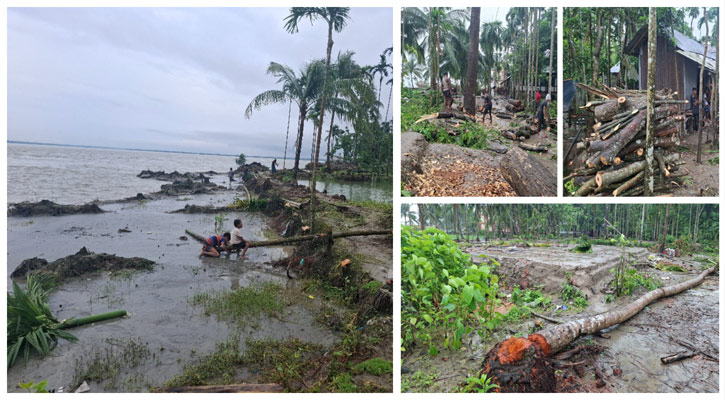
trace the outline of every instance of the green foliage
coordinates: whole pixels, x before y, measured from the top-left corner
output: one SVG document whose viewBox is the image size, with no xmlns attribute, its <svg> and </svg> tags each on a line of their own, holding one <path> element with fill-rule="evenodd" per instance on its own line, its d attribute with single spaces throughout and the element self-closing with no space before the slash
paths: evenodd
<svg viewBox="0 0 725 400">
<path fill-rule="evenodd" d="M 411 89 L 407 88 L 402 88 L 401 95 L 402 98 L 407 98 L 407 101 L 403 101 L 401 105 L 401 131 L 405 132 L 413 130 L 414 124 L 421 116 L 437 112 L 439 111 L 441 105 L 430 106 L 430 100 L 422 90 Z"/>
<path fill-rule="evenodd" d="M 439 345 L 448 348 L 458 349 L 465 334 L 469 333 L 474 325 L 482 325 L 486 329 L 493 329 L 500 323 L 502 316 L 493 310 L 497 304 L 498 276 L 492 273 L 492 267 L 488 265 L 476 265 L 472 263 L 468 254 L 464 254 L 446 233 L 434 228 L 429 228 L 423 231 L 417 231 L 408 226 L 404 226 L 401 231 L 402 269 L 402 343 L 404 349 L 414 344 L 421 346 L 428 346 L 430 355 L 437 355 Z M 493 267 L 499 265 L 495 260 L 491 260 Z"/>
<path fill-rule="evenodd" d="M 358 374 L 365 373 L 378 376 L 392 373 L 392 361 L 385 360 L 378 357 L 376 357 L 365 361 L 358 364 L 353 367 L 353 371 Z"/>
<path fill-rule="evenodd" d="M 252 212 L 259 211 L 263 211 L 266 207 L 268 203 L 268 199 L 257 198 L 253 198 L 249 200 L 244 200 L 237 198 L 235 198 L 232 204 L 229 205 L 229 207 L 235 210 Z M 216 216 L 215 221 L 216 223 Z"/>
<path fill-rule="evenodd" d="M 466 385 L 462 388 L 461 392 L 468 393 L 487 393 L 493 389 L 499 388 L 499 385 L 491 383 L 490 378 L 485 375 L 487 374 L 483 374 L 479 377 L 468 377 L 466 380 Z"/>
<path fill-rule="evenodd" d="M 244 154 L 240 154 L 235 161 L 237 165 L 241 166 L 245 164 L 246 162 L 246 158 Z"/>
<path fill-rule="evenodd" d="M 718 157 L 714 157 L 707 160 L 708 163 L 712 165 L 719 165 L 719 155 Z"/>
<path fill-rule="evenodd" d="M 578 190 L 580 188 L 575 185 L 575 184 L 573 179 L 569 179 L 564 185 L 566 191 L 569 195 L 574 196 Z"/>
<path fill-rule="evenodd" d="M 288 389 L 290 384 L 303 378 L 305 373 L 309 371 L 311 363 L 310 356 L 321 350 L 321 346 L 302 342 L 296 339 L 282 341 L 270 340 L 259 340 L 247 341 L 246 345 L 247 349 L 244 356 L 244 363 L 260 370 L 266 381 L 277 383 Z M 337 385 L 340 391 L 350 387 Z M 342 383 L 350 383 L 349 380 Z"/>
<path fill-rule="evenodd" d="M 512 303 L 513 303 L 517 306 L 524 306 L 533 308 L 536 307 L 546 308 L 551 302 L 551 298 L 544 295 L 540 289 L 534 290 L 527 290 L 523 291 L 517 286 L 515 286 L 511 294 Z"/>
<path fill-rule="evenodd" d="M 634 268 L 628 267 L 624 269 L 621 279 L 621 289 L 618 293 L 615 289 L 615 294 L 618 296 L 622 296 L 631 295 L 637 288 L 642 287 L 648 290 L 653 290 L 661 286 L 661 284 L 656 278 L 641 274 Z"/>
<path fill-rule="evenodd" d="M 560 293 L 563 302 L 566 302 L 572 300 L 575 306 L 581 309 L 588 307 L 589 303 L 586 297 L 581 290 L 573 285 L 571 279 L 571 274 L 567 273 L 565 282 L 562 282 L 562 287 Z"/>
<path fill-rule="evenodd" d="M 15 362 L 18 355 L 22 354 L 26 363 L 32 350 L 42 357 L 48 355 L 57 344 L 59 338 L 74 341 L 78 340 L 75 336 L 59 328 L 59 323 L 52 314 L 47 303 L 48 288 L 43 285 L 44 281 L 31 274 L 27 279 L 25 291 L 13 280 L 13 293 L 7 293 L 7 365 L 9 369 Z"/>
<path fill-rule="evenodd" d="M 205 355 L 191 362 L 184 366 L 181 374 L 175 376 L 164 385 L 167 387 L 198 386 L 213 384 L 229 384 L 233 383 L 236 376 L 236 367 L 244 362 L 244 357 L 240 354 L 239 337 L 233 336 L 225 341 L 217 343 L 215 351 L 213 353 Z"/>
<path fill-rule="evenodd" d="M 241 326 L 245 326 L 248 321 L 262 314 L 269 314 L 280 311 L 285 305 L 280 297 L 283 291 L 279 285 L 268 283 L 260 287 L 243 287 L 233 291 L 226 291 L 218 293 L 198 293 L 193 296 L 190 301 L 190 305 L 203 307 L 207 315 L 216 315 L 218 319 L 235 323 Z"/>
<path fill-rule="evenodd" d="M 228 213 L 222 213 L 224 212 L 217 214 L 214 218 L 214 232 L 218 234 L 220 234 L 225 231 L 224 230 L 224 223 L 228 220 L 227 215 L 228 217 Z"/>
<path fill-rule="evenodd" d="M 592 245 L 588 237 L 581 237 L 578 241 L 576 246 L 573 248 L 568 251 L 579 253 L 592 253 Z"/>
<path fill-rule="evenodd" d="M 343 373 L 334 377 L 331 383 L 331 387 L 335 392 L 340 393 L 354 393 L 358 391 L 357 385 L 353 384 L 352 377 L 349 373 Z"/>
<path fill-rule="evenodd" d="M 30 393 L 48 393 L 47 386 L 47 382 L 48 381 L 44 380 L 37 383 L 32 382 L 22 383 L 18 383 L 18 387 L 26 390 Z"/>
<path fill-rule="evenodd" d="M 105 340 L 107 346 L 103 348 L 85 352 L 80 358 L 76 359 L 74 373 L 70 387 L 75 388 L 81 385 L 83 381 L 96 382 L 106 382 L 104 388 L 108 390 L 117 388 L 119 376 L 123 370 L 129 370 L 137 367 L 151 356 L 151 352 L 147 343 L 142 342 L 140 338 L 132 338 L 128 340 L 110 338 Z"/>
<path fill-rule="evenodd" d="M 530 314 L 530 309 L 524 306 L 519 306 L 515 305 L 504 315 L 503 320 L 507 322 L 519 322 L 525 318 Z"/>
</svg>

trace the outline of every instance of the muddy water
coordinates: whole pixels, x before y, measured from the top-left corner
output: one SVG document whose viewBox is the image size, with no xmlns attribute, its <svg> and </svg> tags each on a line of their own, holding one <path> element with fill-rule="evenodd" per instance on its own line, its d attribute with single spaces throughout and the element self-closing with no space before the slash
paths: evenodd
<svg viewBox="0 0 725 400">
<path fill-rule="evenodd" d="M 366 182 L 348 181 L 339 181 L 326 179 L 318 182 L 316 186 L 316 190 L 321 192 L 326 190 L 329 195 L 344 195 L 350 201 L 372 201 L 386 203 L 392 203 L 392 181 L 378 180 Z M 299 185 L 309 185 L 309 181 L 305 180 L 298 180 Z"/>
<path fill-rule="evenodd" d="M 179 373 L 192 354 L 201 355 L 214 351 L 215 343 L 227 339 L 233 333 L 239 334 L 242 347 L 248 338 L 282 339 L 297 338 L 305 342 L 332 345 L 337 339 L 335 334 L 313 321 L 313 311 L 320 306 L 319 300 L 309 298 L 294 281 L 289 281 L 282 271 L 272 269 L 267 263 L 288 255 L 288 249 L 276 247 L 249 249 L 248 258 L 239 260 L 234 255 L 217 259 L 199 258 L 200 245 L 192 240 L 180 240 L 185 228 L 201 234 L 210 234 L 213 227 L 213 215 L 169 214 L 165 211 L 182 208 L 185 203 L 219 205 L 229 201 L 232 195 L 222 196 L 196 196 L 185 202 L 168 199 L 139 204 L 116 204 L 104 206 L 107 214 L 54 217 L 8 218 L 8 289 L 10 285 L 9 273 L 25 258 L 40 257 L 51 261 L 76 252 L 83 246 L 94 252 L 104 252 L 129 257 L 138 255 L 158 262 L 152 271 L 135 273 L 130 277 L 122 278 L 99 274 L 66 283 L 51 295 L 49 300 L 52 311 L 59 318 L 77 317 L 119 309 L 126 309 L 130 315 L 125 318 L 70 330 L 80 341 L 73 343 L 62 341 L 50 356 L 40 360 L 34 357 L 26 364 L 21 360 L 8 371 L 7 391 L 17 391 L 17 382 L 48 380 L 48 387 L 66 386 L 72 381 L 76 359 L 103 346 L 106 338 L 127 339 L 140 337 L 154 356 L 136 369 L 123 372 L 122 379 L 140 375 L 143 382 L 112 389 L 123 391 L 148 390 L 147 385 L 158 386 Z M 280 315 L 265 317 L 240 329 L 204 315 L 202 310 L 188 305 L 188 299 L 196 293 L 207 291 L 259 285 L 266 282 L 275 282 L 284 287 L 287 305 Z M 238 217 L 244 219 L 244 237 L 253 240 L 265 240 L 265 222 L 259 214 L 232 213 L 226 226 L 231 227 L 231 220 Z M 92 392 L 103 391 L 103 385 L 91 383 Z M 131 233 L 118 233 L 118 228 L 128 228 Z"/>
</svg>

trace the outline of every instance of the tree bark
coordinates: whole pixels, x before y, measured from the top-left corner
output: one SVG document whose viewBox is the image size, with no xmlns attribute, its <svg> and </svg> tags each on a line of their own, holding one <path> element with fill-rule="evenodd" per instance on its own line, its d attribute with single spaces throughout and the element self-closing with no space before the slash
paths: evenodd
<svg viewBox="0 0 725 400">
<path fill-rule="evenodd" d="M 647 129 L 645 147 L 645 153 L 644 196 L 651 196 L 654 190 L 654 167 L 653 163 L 654 159 L 654 128 L 655 124 L 654 113 L 656 67 L 657 26 L 656 13 L 656 8 L 649 7 L 648 42 L 647 65 L 648 69 L 647 88 L 647 114 L 646 123 Z"/>
<path fill-rule="evenodd" d="M 638 162 L 633 162 L 627 166 L 614 171 L 600 172 L 595 176 L 597 187 L 605 186 L 611 183 L 620 181 L 628 178 L 645 169 L 645 161 L 640 161 Z M 670 154 L 665 157 L 665 161 L 670 163 L 678 160 L 680 157 L 679 152 L 674 154 Z"/>
<path fill-rule="evenodd" d="M 580 336 L 593 334 L 609 327 L 623 323 L 650 304 L 662 298 L 675 295 L 701 284 L 706 277 L 715 271 L 714 267 L 704 271 L 695 278 L 678 284 L 656 289 L 647 293 L 628 305 L 593 316 L 571 321 L 544 329 L 525 338 L 511 337 L 494 346 L 486 355 L 482 364 L 482 374 L 486 374 L 493 384 L 499 385 L 498 392 L 553 392 L 556 385 L 555 368 L 549 357 L 562 350 Z"/>
<path fill-rule="evenodd" d="M 518 196 L 536 197 L 545 196 L 556 196 L 556 179 L 535 157 L 516 147 L 512 147 L 502 159 L 499 167 L 503 176 L 511 186 Z"/>
<path fill-rule="evenodd" d="M 467 59 L 466 79 L 464 91 L 464 111 L 472 115 L 476 115 L 476 109 L 475 105 L 476 101 L 475 93 L 476 91 L 478 58 L 479 50 L 480 7 L 471 7 L 471 18 L 469 30 L 469 45 Z"/>
<path fill-rule="evenodd" d="M 593 47 L 592 48 L 593 70 L 592 75 L 592 85 L 596 87 L 599 82 L 599 66 L 601 49 L 603 38 L 603 29 L 602 25 L 603 9 L 599 8 L 596 8 L 597 18 L 596 28 L 597 30 L 597 37 Z"/>
<path fill-rule="evenodd" d="M 706 7 L 703 7 L 703 17 L 705 21 L 706 30 L 704 50 L 699 79 L 698 106 L 698 136 L 697 157 L 696 161 L 699 165 L 701 163 L 702 137 L 702 123 L 704 114 L 703 101 L 703 79 L 708 48 L 709 32 L 707 13 Z"/>
<path fill-rule="evenodd" d="M 664 222 L 664 226 L 662 234 L 662 237 L 659 248 L 659 254 L 663 254 L 665 250 L 666 241 L 668 229 L 668 223 L 670 211 L 670 205 L 668 202 L 666 209 L 666 213 Z"/>
<path fill-rule="evenodd" d="M 556 8 L 552 7 L 551 10 L 551 22 L 550 45 L 549 62 L 548 93 L 551 94 L 552 92 L 552 73 L 554 53 L 554 46 L 555 28 L 554 28 L 556 21 Z"/>
</svg>

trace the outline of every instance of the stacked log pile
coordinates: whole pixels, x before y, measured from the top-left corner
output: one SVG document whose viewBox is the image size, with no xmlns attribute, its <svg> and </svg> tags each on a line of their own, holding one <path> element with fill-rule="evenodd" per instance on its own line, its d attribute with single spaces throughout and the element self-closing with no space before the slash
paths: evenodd
<svg viewBox="0 0 725 400">
<path fill-rule="evenodd" d="M 576 156 L 569 164 L 570 175 L 564 181 L 574 180 L 578 196 L 606 195 L 621 196 L 637 196 L 643 194 L 644 185 L 646 123 L 646 91 L 618 89 L 605 86 L 600 89 L 577 83 L 577 87 L 602 98 L 602 100 L 592 101 L 581 107 L 593 113 L 595 123 L 589 136 L 576 145 Z M 684 120 L 683 106 L 688 101 L 672 99 L 676 93 L 664 88 L 656 93 L 654 116 L 655 123 L 654 142 L 655 174 L 654 188 L 656 192 L 666 191 L 682 184 L 681 178 L 688 173 L 679 170 L 680 155 L 676 150 L 680 143 L 678 136 L 679 126 Z"/>
</svg>

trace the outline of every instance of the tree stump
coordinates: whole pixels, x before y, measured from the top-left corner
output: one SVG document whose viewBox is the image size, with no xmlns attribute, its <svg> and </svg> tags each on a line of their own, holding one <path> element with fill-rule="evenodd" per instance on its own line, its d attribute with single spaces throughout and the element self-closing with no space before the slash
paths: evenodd
<svg viewBox="0 0 725 400">
<path fill-rule="evenodd" d="M 500 387 L 494 391 L 508 393 L 528 393 L 553 392 L 556 387 L 555 369 L 548 356 L 550 348 L 543 336 L 537 334 L 533 334 L 526 338 L 511 337 L 499 343 L 490 350 L 485 357 L 482 367 L 482 372 L 495 384 Z"/>
</svg>

